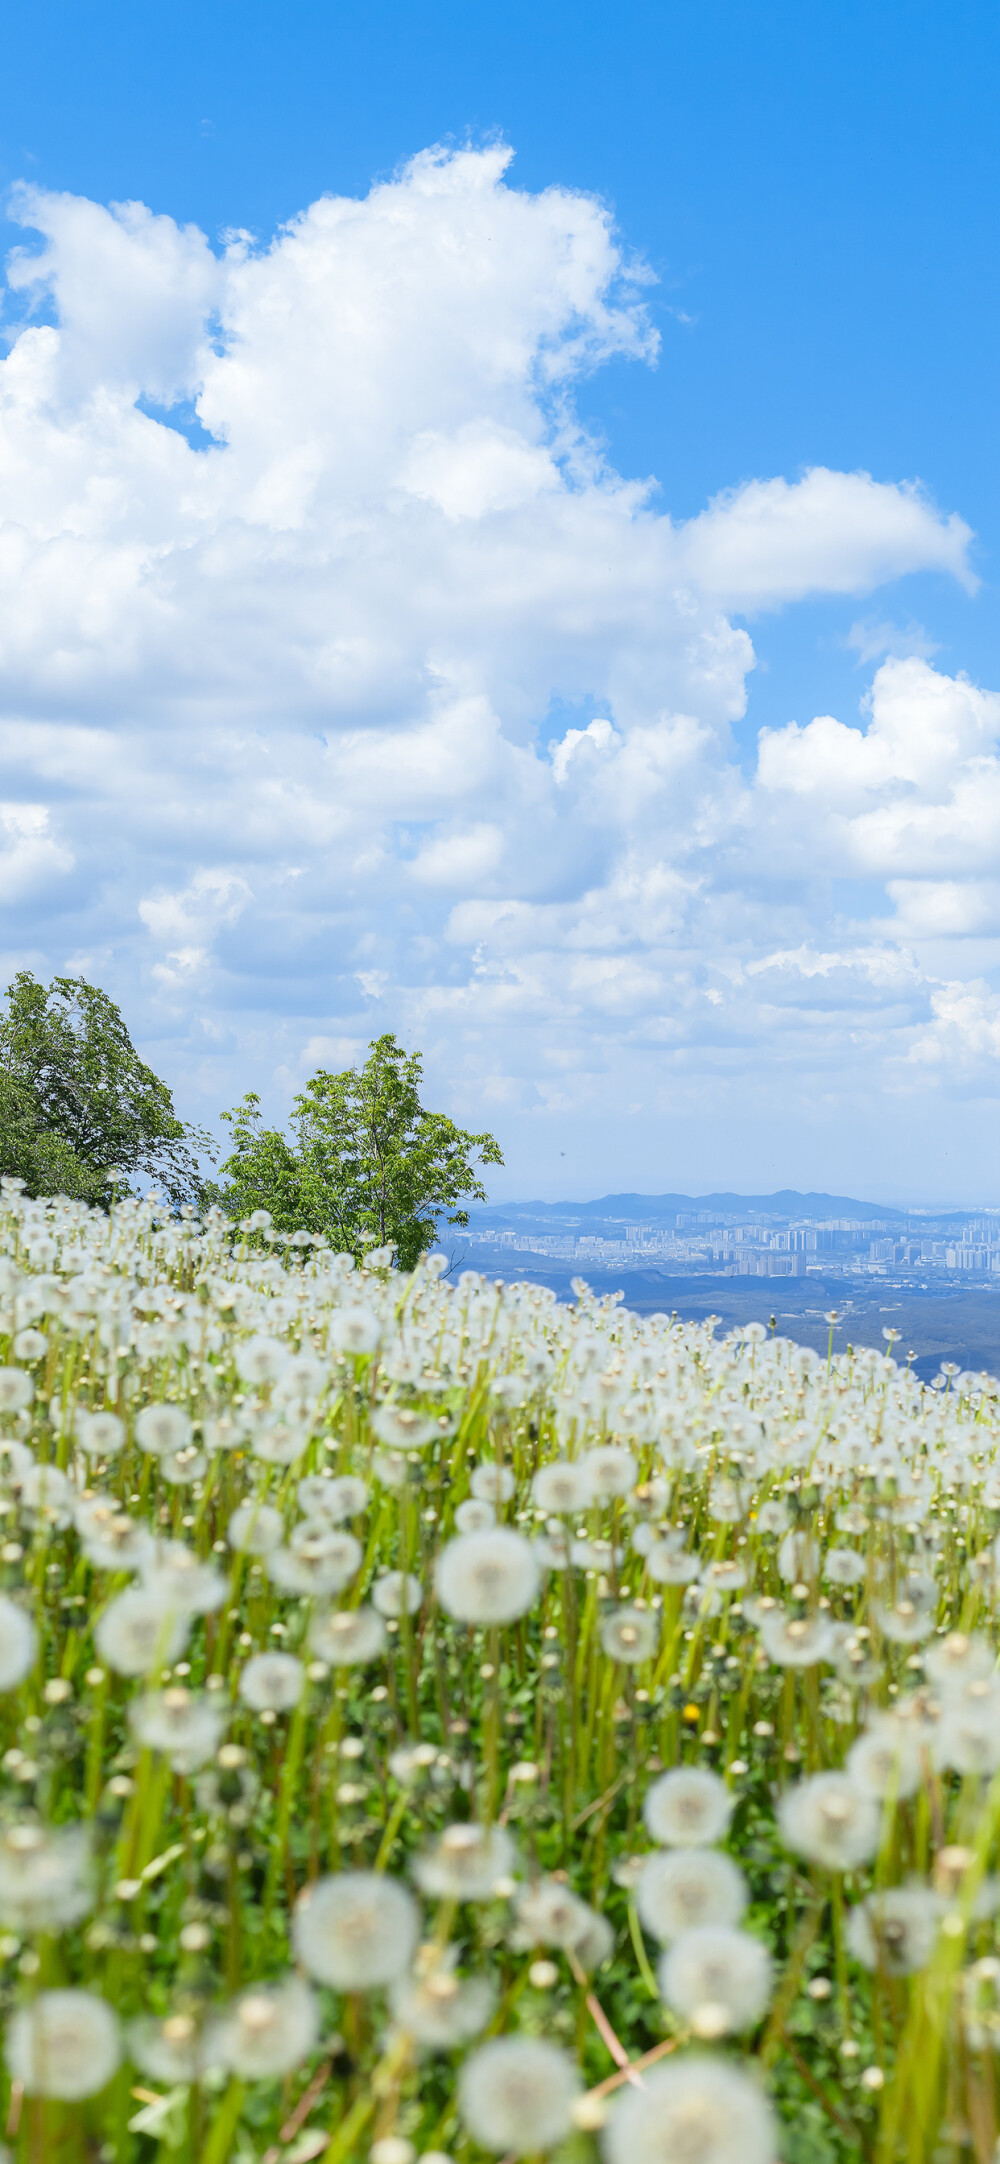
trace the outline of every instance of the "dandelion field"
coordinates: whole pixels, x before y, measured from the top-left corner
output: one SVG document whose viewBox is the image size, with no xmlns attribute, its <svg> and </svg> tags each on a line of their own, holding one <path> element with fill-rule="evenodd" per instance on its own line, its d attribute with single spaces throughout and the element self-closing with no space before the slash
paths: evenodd
<svg viewBox="0 0 1000 2164">
<path fill-rule="evenodd" d="M 0 2138 L 7 2159 L 112 2164 L 466 2164 L 551 2155 L 564 2164 L 994 2164 L 1000 2130 L 1000 1680 L 997 1675 L 1000 1383 L 951 1370 L 934 1389 L 870 1349 L 822 1358 L 752 1326 L 728 1338 L 579 1292 L 570 1309 L 541 1287 L 448 1277 L 434 1255 L 404 1276 L 377 1250 L 362 1270 L 315 1238 L 125 1199 L 107 1215 L 63 1198 L 32 1202 L 9 1180 L 0 1192 Z"/>
</svg>

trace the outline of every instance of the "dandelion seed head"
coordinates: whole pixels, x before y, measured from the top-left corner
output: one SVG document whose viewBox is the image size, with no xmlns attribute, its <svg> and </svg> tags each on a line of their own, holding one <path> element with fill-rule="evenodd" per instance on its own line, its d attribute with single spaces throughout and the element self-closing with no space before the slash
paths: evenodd
<svg viewBox="0 0 1000 2164">
<path fill-rule="evenodd" d="M 118 1454 L 124 1446 L 126 1439 L 125 1423 L 112 1411 L 77 1412 L 74 1428 L 75 1439 L 80 1448 L 87 1456 L 110 1457 Z"/>
<path fill-rule="evenodd" d="M 983 1637 L 959 1632 L 950 1632 L 929 1647 L 924 1657 L 924 1666 L 928 1677 L 943 1694 L 962 1693 L 970 1682 L 986 1680 L 994 1674 L 996 1662 L 993 1649 Z"/>
<path fill-rule="evenodd" d="M 319 2032 L 319 2010 L 315 1995 L 303 1979 L 292 1973 L 277 1983 L 254 1987 L 241 1995 L 211 2028 L 207 2056 L 244 2080 L 273 2080 L 293 2072 L 314 2050 Z"/>
<path fill-rule="evenodd" d="M 705 1847 L 725 1838 L 735 1801 L 720 1778 L 706 1769 L 682 1766 L 664 1774 L 647 1791 L 643 1807 L 645 1823 L 653 1840 L 665 1846 Z"/>
<path fill-rule="evenodd" d="M 622 1446 L 610 1444 L 586 1451 L 579 1462 L 595 1499 L 606 1501 L 629 1495 L 638 1480 L 638 1464 L 633 1454 Z"/>
<path fill-rule="evenodd" d="M 54 1465 L 32 1463 L 18 1476 L 17 1483 L 23 1508 L 32 1514 L 40 1517 L 56 1529 L 62 1530 L 72 1522 L 75 1493 L 69 1478 Z"/>
<path fill-rule="evenodd" d="M 770 1659 L 780 1666 L 792 1668 L 807 1668 L 832 1659 L 836 1642 L 832 1623 L 824 1615 L 790 1616 L 779 1608 L 761 1618 L 760 1629 L 761 1642 Z"/>
<path fill-rule="evenodd" d="M 258 1502 L 247 1502 L 238 1506 L 229 1519 L 227 1537 L 230 1545 L 236 1552 L 265 1557 L 281 1545 L 284 1535 L 284 1520 L 281 1512 L 273 1506 Z"/>
<path fill-rule="evenodd" d="M 147 1405 L 137 1415 L 135 1423 L 135 1436 L 140 1448 L 150 1455 L 158 1457 L 181 1450 L 190 1443 L 192 1431 L 191 1419 L 180 1406 L 165 1403 Z"/>
<path fill-rule="evenodd" d="M 22 2083 L 29 2095 L 39 2095 L 73 2102 L 99 2093 L 117 2070 L 121 2054 L 119 2024 L 111 2007 L 92 1991 L 69 1989 L 42 1991 L 31 2003 L 16 2009 L 8 2025 L 5 2048 L 8 2067 L 13 2079 Z"/>
<path fill-rule="evenodd" d="M 601 1646 L 610 1659 L 629 1666 L 636 1666 L 650 1659 L 656 1650 L 659 1638 L 659 1628 L 657 1616 L 649 1610 L 624 1605 L 603 1618 L 600 1631 Z"/>
<path fill-rule="evenodd" d="M 144 1588 L 132 1588 L 118 1595 L 110 1601 L 94 1630 L 95 1647 L 102 1662 L 117 1673 L 133 1676 L 144 1675 L 177 1659 L 185 1646 L 189 1631 L 189 1615 L 166 1605 L 161 1594 Z"/>
<path fill-rule="evenodd" d="M 0 1413 L 11 1413 L 20 1411 L 31 1405 L 34 1395 L 33 1380 L 19 1369 L 7 1366 L 0 1369 Z"/>
<path fill-rule="evenodd" d="M 475 1466 L 470 1476 L 470 1491 L 475 1499 L 491 1503 L 495 1508 L 501 1506 L 512 1498 L 515 1492 L 515 1482 L 513 1473 L 509 1467 L 493 1462 L 487 1462 Z"/>
<path fill-rule="evenodd" d="M 274 1416 L 259 1419 L 254 1425 L 250 1440 L 253 1457 L 266 1464 L 288 1467 L 295 1465 L 307 1449 L 310 1441 L 310 1425 L 306 1422 Z"/>
<path fill-rule="evenodd" d="M 239 1695 L 254 1710 L 288 1711 L 299 1702 L 304 1688 L 305 1674 L 302 1663 L 293 1655 L 280 1652 L 268 1652 L 253 1656 L 246 1664 L 239 1678 Z"/>
<path fill-rule="evenodd" d="M 421 1582 L 414 1574 L 397 1571 L 385 1572 L 372 1586 L 372 1603 L 381 1615 L 391 1618 L 417 1614 L 421 1606 L 423 1597 Z"/>
<path fill-rule="evenodd" d="M 237 1346 L 234 1354 L 237 1371 L 241 1378 L 257 1387 L 277 1383 L 281 1378 L 289 1362 L 288 1348 L 275 1338 L 261 1334 L 252 1337 Z"/>
<path fill-rule="evenodd" d="M 496 1519 L 495 1507 L 491 1502 L 471 1496 L 458 1505 L 455 1512 L 455 1524 L 459 1533 L 479 1532 L 494 1526 Z"/>
<path fill-rule="evenodd" d="M 843 1586 L 857 1585 L 864 1581 L 866 1570 L 865 1559 L 854 1550 L 838 1545 L 827 1550 L 823 1563 L 823 1576 L 828 1583 Z"/>
<path fill-rule="evenodd" d="M 528 1945 L 540 1944 L 573 1949 L 586 1931 L 590 1913 L 586 1905 L 565 1885 L 555 1879 L 543 1878 L 520 1889 L 515 1896 L 515 1911 L 519 1927 L 517 1935 L 519 1942 Z"/>
<path fill-rule="evenodd" d="M 417 2153 L 413 2144 L 402 2136 L 384 2136 L 374 2142 L 369 2153 L 369 2164 L 415 2164 Z"/>
<path fill-rule="evenodd" d="M 574 1515 L 587 1507 L 591 1496 L 591 1484 L 585 1467 L 576 1461 L 563 1460 L 551 1462 L 540 1468 L 533 1478 L 532 1491 L 535 1500 L 540 1508 L 558 1515 Z"/>
<path fill-rule="evenodd" d="M 40 1359 L 47 1352 L 48 1342 L 44 1332 L 30 1326 L 16 1332 L 13 1342 L 13 1350 L 18 1359 L 30 1362 Z"/>
<path fill-rule="evenodd" d="M 915 1737 L 899 1722 L 888 1721 L 878 1723 L 854 1742 L 847 1756 L 846 1771 L 858 1788 L 880 1799 L 890 1797 L 902 1799 L 913 1795 L 920 1785 L 922 1776 L 920 1753 Z"/>
<path fill-rule="evenodd" d="M 377 1317 L 370 1309 L 358 1305 L 341 1309 L 331 1318 L 330 1331 L 331 1343 L 349 1356 L 360 1357 L 372 1354 L 380 1344 L 381 1332 Z"/>
<path fill-rule="evenodd" d="M 162 1543 L 140 1566 L 143 1588 L 167 1607 L 192 1616 L 212 1613 L 222 1606 L 228 1591 L 228 1582 L 213 1565 L 201 1561 L 195 1552 L 178 1540 Z"/>
<path fill-rule="evenodd" d="M 963 1775 L 986 1777 L 1000 1770 L 1000 1686 L 984 1680 L 972 1683 L 946 1702 L 932 1742 L 931 1754 L 936 1767 L 952 1769 Z"/>
<path fill-rule="evenodd" d="M 185 2085 L 198 2079 L 206 2069 L 206 2058 L 203 2041 L 198 2025 L 189 2013 L 174 2013 L 162 2018 L 142 2016 L 130 2024 L 127 2033 L 129 2051 L 139 2068 L 153 2079 L 173 2085 Z"/>
<path fill-rule="evenodd" d="M 496 1527 L 480 1533 L 460 1534 L 444 1546 L 437 1563 L 437 1593 L 443 1609 L 460 1620 L 475 1624 L 500 1624 L 514 1621 L 533 1605 L 541 1583 L 539 1565 L 530 1542 L 508 1528 Z"/>
<path fill-rule="evenodd" d="M 665 1540 L 656 1540 L 648 1550 L 645 1558 L 647 1573 L 656 1583 L 686 1585 L 690 1584 L 699 1577 L 701 1567 L 697 1556 L 677 1547 Z"/>
<path fill-rule="evenodd" d="M 752 2078 L 720 2055 L 692 2054 L 646 2074 L 643 2090 L 624 2088 L 612 2108 L 601 2139 L 606 2164 L 774 2164 L 777 2132 L 769 2105 Z"/>
<path fill-rule="evenodd" d="M 832 1870 L 850 1869 L 871 1859 L 877 1845 L 880 1817 L 877 1799 L 857 1785 L 847 1773 L 832 1771 L 816 1774 L 786 1790 L 778 1809 L 779 1826 L 785 1845 L 797 1853 Z"/>
<path fill-rule="evenodd" d="M 307 1518 L 331 1525 L 337 1525 L 363 1511 L 367 1500 L 367 1486 L 358 1476 L 348 1475 L 336 1476 L 320 1474 L 305 1475 L 298 1483 L 296 1493 L 299 1507 Z"/>
<path fill-rule="evenodd" d="M 385 1623 L 373 1608 L 362 1606 L 355 1609 L 334 1611 L 316 1616 L 310 1625 L 308 1642 L 312 1652 L 333 1667 L 368 1663 L 383 1653 L 386 1642 Z"/>
<path fill-rule="evenodd" d="M 771 1995 L 772 1963 L 766 1947 L 756 1938 L 723 1923 L 701 1925 L 680 1933 L 661 1960 L 657 1977 L 664 2000 L 681 2019 L 691 2020 L 700 2009 L 710 2006 L 723 2023 L 714 2030 L 716 2034 L 739 2032 L 757 2024 L 766 2009 Z"/>
<path fill-rule="evenodd" d="M 884 1636 L 895 1643 L 913 1645 L 920 1644 L 932 1634 L 936 1620 L 939 1598 L 936 1582 L 930 1578 L 915 1573 L 897 1586 L 894 1598 L 873 1601 L 873 1613 Z"/>
<path fill-rule="evenodd" d="M 0 1836 L 0 1923 L 24 1935 L 36 1932 L 59 1932 L 79 1920 L 93 1906 L 93 1891 L 90 1881 L 92 1843 L 89 1827 L 81 1823 L 49 1828 L 32 1819 L 19 1819 L 9 1824 Z"/>
<path fill-rule="evenodd" d="M 427 1447 L 440 1433 L 435 1419 L 412 1408 L 386 1402 L 375 1409 L 371 1417 L 371 1425 L 381 1442 L 393 1450 L 421 1450 Z"/>
<path fill-rule="evenodd" d="M 642 1923 L 660 1943 L 669 1943 L 686 1931 L 708 1924 L 736 1926 L 746 1909 L 747 1893 L 744 1877 L 730 1857 L 716 1850 L 686 1847 L 652 1854 L 643 1861 L 636 1887 L 636 1907 Z"/>
<path fill-rule="evenodd" d="M 37 1648 L 37 1637 L 35 1627 L 31 1619 L 19 1605 L 6 1596 L 0 1594 L 0 1691 L 13 1689 L 29 1674 L 35 1663 Z"/>
<path fill-rule="evenodd" d="M 396 1880 L 370 1872 L 346 1872 L 321 1879 L 299 1896 L 292 1918 L 292 1942 L 298 1959 L 311 1977 L 340 1991 L 363 1991 L 390 1983 L 409 1969 L 419 1936 L 420 1914 L 412 1895 Z"/>
<path fill-rule="evenodd" d="M 291 1532 L 287 1546 L 268 1552 L 267 1569 L 271 1582 L 284 1591 L 328 1595 L 342 1592 L 356 1575 L 363 1559 L 363 1549 L 353 1535 L 336 1527 L 304 1521 Z"/>
<path fill-rule="evenodd" d="M 497 1997 L 492 1980 L 485 1976 L 459 1977 L 445 1957 L 424 1973 L 403 1979 L 390 1986 L 390 2004 L 395 2021 L 425 2050 L 451 2051 L 480 2033 L 490 2019 Z"/>
<path fill-rule="evenodd" d="M 413 1875 L 421 1891 L 436 1898 L 486 1902 L 494 1897 L 498 1882 L 510 1877 L 516 1866 L 516 1851 L 512 1836 L 499 1826 L 485 1827 L 462 1821 L 446 1827 L 433 1845 L 413 1859 Z"/>
<path fill-rule="evenodd" d="M 853 1957 L 870 1970 L 882 1965 L 888 1975 L 903 1975 L 926 1967 L 934 1952 L 944 1907 L 940 1897 L 924 1886 L 902 1886 L 871 1895 L 851 1910 L 847 1926 L 847 1942 Z"/>
<path fill-rule="evenodd" d="M 233 1451 L 239 1448 L 246 1439 L 246 1424 L 236 1413 L 228 1412 L 203 1420 L 202 1433 L 206 1450 L 212 1453 Z"/>
<path fill-rule="evenodd" d="M 465 2061 L 459 2079 L 458 2097 L 460 2116 L 475 2142 L 492 2153 L 521 2155 L 551 2149 L 569 2133 L 572 2123 L 572 2108 L 583 2087 L 576 2066 L 565 2052 L 535 2037 L 507 2036 L 494 2039 L 474 2050 Z"/>
<path fill-rule="evenodd" d="M 175 1773 L 189 1774 L 205 1764 L 216 1752 L 225 1724 L 225 1714 L 216 1702 L 175 1685 L 161 1691 L 148 1692 L 133 1702 L 129 1709 L 130 1723 L 138 1741 L 144 1746 L 164 1753 Z"/>
</svg>

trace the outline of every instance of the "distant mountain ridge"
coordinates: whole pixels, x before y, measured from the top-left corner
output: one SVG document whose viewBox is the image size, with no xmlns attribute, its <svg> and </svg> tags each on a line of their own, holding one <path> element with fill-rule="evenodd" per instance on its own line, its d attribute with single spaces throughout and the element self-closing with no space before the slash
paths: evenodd
<svg viewBox="0 0 1000 2164">
<path fill-rule="evenodd" d="M 814 1192 L 804 1193 L 785 1189 L 766 1195 L 745 1195 L 722 1191 L 700 1196 L 681 1194 L 648 1195 L 636 1193 L 617 1194 L 583 1202 L 531 1200 L 474 1208 L 469 1215 L 473 1221 L 522 1218 L 571 1220 L 588 1219 L 653 1223 L 685 1213 L 713 1210 L 729 1214 L 759 1212 L 773 1217 L 813 1220 L 841 1217 L 906 1222 L 908 1213 L 895 1207 L 863 1201 L 856 1198 Z"/>
</svg>

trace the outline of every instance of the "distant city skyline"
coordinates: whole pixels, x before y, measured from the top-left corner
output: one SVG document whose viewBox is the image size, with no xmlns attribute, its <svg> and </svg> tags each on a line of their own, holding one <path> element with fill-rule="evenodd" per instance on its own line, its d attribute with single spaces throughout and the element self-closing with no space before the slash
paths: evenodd
<svg viewBox="0 0 1000 2164">
<path fill-rule="evenodd" d="M 938 1359 L 965 1350 L 959 1366 L 995 1363 L 1000 1314 L 1000 1210 L 904 1213 L 840 1197 L 783 1193 L 754 1197 L 693 1197 L 611 1196 L 573 1205 L 516 1204 L 476 1207 L 466 1231 L 441 1226 L 441 1243 L 454 1269 L 465 1267 L 510 1279 L 542 1280 L 563 1299 L 575 1297 L 583 1282 L 600 1294 L 623 1298 L 629 1306 L 714 1316 L 726 1327 L 756 1319 L 815 1346 L 832 1327 L 847 1340 L 883 1343 L 887 1329 L 904 1334 L 923 1380 L 932 1377 Z"/>
<path fill-rule="evenodd" d="M 1000 47 L 992 8 L 798 10 L 787 0 L 505 9 L 501 22 L 447 0 L 243 10 L 179 0 L 168 24 L 123 5 L 14 0 L 6 19 L 0 126 L 7 243 L 0 392 L 0 970 L 81 971 L 109 990 L 186 1116 L 211 1124 L 252 1086 L 276 1121 L 315 1067 L 348 1065 L 385 1028 L 425 1055 L 427 1102 L 497 1136 L 507 1157 L 496 1195 L 719 1184 L 855 1187 L 928 1204 L 1000 1192 L 1000 525 L 994 378 Z"/>
</svg>

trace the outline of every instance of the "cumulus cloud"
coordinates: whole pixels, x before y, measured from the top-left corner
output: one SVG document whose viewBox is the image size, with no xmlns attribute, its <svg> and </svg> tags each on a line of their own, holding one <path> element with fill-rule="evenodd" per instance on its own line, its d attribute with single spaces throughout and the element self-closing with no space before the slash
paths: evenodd
<svg viewBox="0 0 1000 2164">
<path fill-rule="evenodd" d="M 6 268 L 10 291 L 25 294 L 35 308 L 51 297 L 59 311 L 60 333 L 56 341 L 41 340 L 59 396 L 72 404 L 120 388 L 125 394 L 172 402 L 185 394 L 194 379 L 208 319 L 220 288 L 221 269 L 203 233 L 191 225 L 180 229 L 171 217 L 154 215 L 141 203 L 113 204 L 107 209 L 82 198 L 25 186 L 15 189 L 10 207 L 15 220 L 42 237 L 39 250 L 14 250 Z"/>
<path fill-rule="evenodd" d="M 909 1055 L 915 1065 L 946 1066 L 963 1075 L 973 1070 L 990 1080 L 1000 1059 L 1000 995 L 982 981 L 948 983 L 931 993 L 931 1022 L 915 1036 Z"/>
<path fill-rule="evenodd" d="M 967 560 L 972 531 L 957 514 L 944 519 L 916 485 L 879 483 L 866 473 L 841 473 L 815 467 L 792 485 L 782 478 L 752 482 L 719 497 L 683 530 L 683 559 L 689 574 L 702 592 L 715 594 L 726 607 L 754 611 L 819 592 L 853 594 L 866 591 L 907 572 L 929 568 L 950 572 L 970 588 L 975 583 Z"/>
<path fill-rule="evenodd" d="M 870 697 L 870 723 L 864 734 L 825 715 L 801 730 L 794 722 L 781 732 L 763 732 L 760 749 L 760 776 L 763 786 L 859 808 L 891 789 L 932 803 L 977 754 L 986 753 L 1000 732 L 1000 697 L 979 691 L 964 679 L 947 678 L 916 657 L 888 662 L 879 669 Z"/>
<path fill-rule="evenodd" d="M 931 641 L 868 626 L 850 637 L 877 669 L 862 712 L 764 731 L 754 773 L 737 761 L 730 731 L 743 715 L 754 652 L 745 618 L 817 593 L 857 596 L 918 570 L 973 584 L 969 529 L 915 484 L 823 469 L 741 483 L 686 522 L 673 520 L 651 481 L 623 477 L 577 416 L 580 382 L 611 359 L 656 365 L 648 280 L 597 199 L 565 188 L 519 191 L 497 146 L 422 155 L 362 199 L 323 197 L 265 243 L 239 234 L 218 247 L 159 212 L 23 188 L 14 200 L 27 240 L 10 262 L 9 354 L 0 366 L 0 871 L 10 960 L 61 967 L 74 957 L 117 992 L 201 1114 L 250 1084 L 281 1097 L 323 1047 L 359 1047 L 375 1019 L 421 1044 L 454 1111 L 503 1106 L 512 1134 L 570 1116 L 605 1134 L 608 1111 L 683 1099 L 705 1124 L 771 1075 L 808 1105 L 819 1062 L 849 1078 L 875 1060 L 896 1089 L 944 1087 L 959 1027 L 932 1004 L 963 972 L 937 950 L 974 937 L 976 982 L 996 923 L 1000 700 L 930 666 Z"/>
<path fill-rule="evenodd" d="M 934 670 L 927 662 L 915 657 L 884 662 L 873 679 L 866 730 L 821 715 L 802 729 L 794 723 L 782 730 L 761 732 L 758 771 L 760 790 L 785 821 L 790 803 L 797 800 L 797 816 L 787 820 L 798 850 L 819 851 L 824 861 L 876 876 L 980 873 L 996 865 L 997 818 L 1000 813 L 1000 696 Z"/>
<path fill-rule="evenodd" d="M 51 834 L 49 809 L 43 804 L 19 802 L 0 803 L 0 897 L 7 904 L 41 895 L 49 881 L 73 869 L 72 851 Z"/>
</svg>

